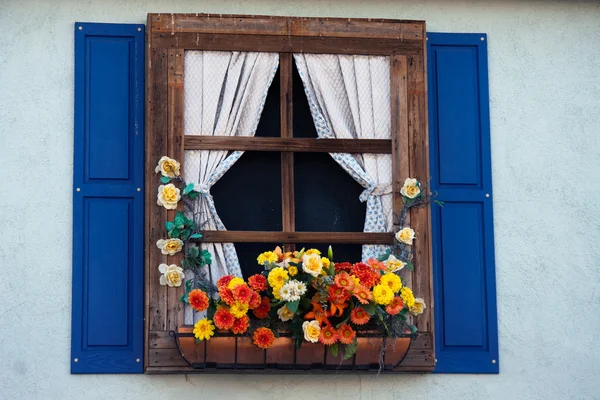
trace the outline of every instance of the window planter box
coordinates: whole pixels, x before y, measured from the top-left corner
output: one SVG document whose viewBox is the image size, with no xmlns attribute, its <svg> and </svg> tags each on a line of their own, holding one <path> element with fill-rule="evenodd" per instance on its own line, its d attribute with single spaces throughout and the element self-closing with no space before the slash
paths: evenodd
<svg viewBox="0 0 600 400">
<path fill-rule="evenodd" d="M 196 370 L 262 370 L 266 369 L 281 370 L 324 370 L 392 371 L 402 363 L 416 335 L 409 335 L 395 339 L 385 338 L 371 332 L 359 332 L 356 355 L 347 360 L 342 360 L 341 354 L 336 357 L 332 356 L 331 351 L 322 344 L 303 343 L 300 349 L 296 349 L 293 339 L 286 333 L 275 339 L 273 346 L 266 350 L 257 348 L 249 336 L 237 336 L 230 333 L 217 332 L 210 340 L 197 342 L 194 336 L 192 326 L 182 326 L 176 331 L 171 331 L 170 335 L 175 339 L 179 353 L 188 365 Z M 383 346 L 383 366 L 379 364 Z"/>
</svg>

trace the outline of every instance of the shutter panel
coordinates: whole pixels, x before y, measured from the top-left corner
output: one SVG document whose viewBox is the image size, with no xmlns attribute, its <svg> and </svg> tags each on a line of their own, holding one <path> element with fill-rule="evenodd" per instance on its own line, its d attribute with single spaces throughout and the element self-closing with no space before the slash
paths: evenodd
<svg viewBox="0 0 600 400">
<path fill-rule="evenodd" d="M 74 139 L 72 329 L 71 373 L 143 373 L 143 321 L 144 271 L 143 267 L 144 215 L 143 181 L 144 174 L 144 25 L 75 23 L 75 116 Z"/>
<path fill-rule="evenodd" d="M 428 33 L 428 71 L 431 184 L 432 191 L 438 193 L 437 200 L 444 202 L 443 208 L 433 204 L 432 209 L 435 315 L 436 372 L 459 373 L 499 373 L 492 200 L 487 57 L 487 36 L 482 34 L 444 34 Z"/>
</svg>

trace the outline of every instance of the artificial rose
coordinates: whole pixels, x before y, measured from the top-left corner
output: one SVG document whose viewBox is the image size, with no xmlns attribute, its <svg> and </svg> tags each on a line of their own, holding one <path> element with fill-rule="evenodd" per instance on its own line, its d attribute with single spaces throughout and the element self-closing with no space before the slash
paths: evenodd
<svg viewBox="0 0 600 400">
<path fill-rule="evenodd" d="M 184 277 L 183 269 L 175 264 L 170 265 L 164 264 L 160 264 L 158 268 L 159 272 L 163 274 L 160 278 L 160 284 L 164 286 L 164 285 L 168 285 L 170 287 L 178 287 L 182 284 Z"/>
<path fill-rule="evenodd" d="M 321 330 L 321 328 L 318 321 L 313 320 L 311 321 L 305 321 L 302 326 L 304 333 L 304 339 L 309 342 L 313 343 L 317 343 Z"/>
<path fill-rule="evenodd" d="M 180 199 L 180 189 L 176 188 L 173 184 L 169 184 L 165 185 L 160 185 L 158 189 L 157 204 L 166 208 L 167 209 L 176 209 L 178 202 Z"/>
<path fill-rule="evenodd" d="M 407 178 L 405 181 L 403 186 L 400 191 L 402 195 L 408 198 L 413 199 L 418 196 L 420 195 L 421 191 L 419 186 L 419 182 L 415 179 Z"/>
<path fill-rule="evenodd" d="M 414 300 L 414 304 L 410 307 L 409 306 L 409 311 L 414 315 L 416 316 L 422 314 L 426 306 L 423 298 L 417 298 Z"/>
<path fill-rule="evenodd" d="M 390 254 L 387 259 L 383 262 L 385 266 L 385 271 L 389 273 L 397 272 L 398 271 L 402 269 L 406 266 L 406 263 L 396 258 L 394 255 Z"/>
<path fill-rule="evenodd" d="M 169 255 L 171 256 L 181 251 L 183 247 L 183 242 L 179 239 L 172 238 L 170 239 L 161 239 L 156 242 L 157 247 L 161 250 L 162 255 Z"/>
<path fill-rule="evenodd" d="M 396 233 L 396 239 L 399 241 L 409 245 L 412 245 L 415 237 L 415 233 L 414 230 L 408 227 L 406 227 Z"/>
<path fill-rule="evenodd" d="M 321 258 L 319 254 L 312 253 L 314 254 L 305 254 L 302 258 L 302 267 L 303 271 L 315 277 L 319 276 L 322 270 L 323 266 Z"/>
<path fill-rule="evenodd" d="M 174 179 L 175 176 L 179 176 L 180 172 L 180 163 L 177 161 L 166 156 L 163 156 L 159 161 L 157 167 L 155 168 L 155 172 Z"/>
</svg>

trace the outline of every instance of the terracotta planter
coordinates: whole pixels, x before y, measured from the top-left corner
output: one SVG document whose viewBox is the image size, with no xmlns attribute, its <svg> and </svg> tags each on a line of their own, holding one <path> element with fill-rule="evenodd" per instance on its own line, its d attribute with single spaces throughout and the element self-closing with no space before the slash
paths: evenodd
<svg viewBox="0 0 600 400">
<path fill-rule="evenodd" d="M 236 363 L 238 367 L 246 367 L 250 368 L 252 365 L 263 369 L 265 362 L 265 350 L 259 348 L 253 344 L 252 338 L 248 337 L 237 337 L 237 356 Z"/>
</svg>

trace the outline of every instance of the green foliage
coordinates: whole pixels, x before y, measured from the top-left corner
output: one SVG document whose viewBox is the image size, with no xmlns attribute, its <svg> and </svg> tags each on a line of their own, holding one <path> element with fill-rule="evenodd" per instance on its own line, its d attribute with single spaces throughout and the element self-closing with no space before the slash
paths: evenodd
<svg viewBox="0 0 600 400">
<path fill-rule="evenodd" d="M 377 309 L 377 303 L 376 303 L 372 301 L 368 304 L 364 305 L 362 305 L 363 309 L 370 315 L 373 316 L 375 313 Z"/>
<path fill-rule="evenodd" d="M 187 194 L 190 199 L 194 200 L 199 197 L 199 192 L 195 191 L 192 191 Z"/>
<path fill-rule="evenodd" d="M 185 216 L 185 214 L 178 210 L 172 222 L 168 221 L 165 224 L 168 234 L 170 238 L 178 238 L 185 241 L 190 238 L 194 231 L 195 225 L 193 221 Z"/>
<path fill-rule="evenodd" d="M 164 184 L 168 184 L 171 180 L 171 178 L 167 176 L 162 176 L 160 179 L 160 181 Z"/>
<path fill-rule="evenodd" d="M 194 270 L 196 271 L 202 267 L 206 265 L 210 265 L 212 262 L 211 254 L 206 250 L 200 251 L 200 248 L 196 246 L 190 246 L 187 254 L 184 258 L 181 263 L 184 268 Z"/>
<path fill-rule="evenodd" d="M 343 360 L 347 360 L 351 358 L 356 352 L 357 348 L 357 344 L 358 342 L 356 338 L 355 338 L 352 344 L 346 345 L 345 344 L 342 358 Z"/>
<path fill-rule="evenodd" d="M 187 280 L 185 283 L 185 288 L 184 292 L 180 298 L 180 302 L 189 303 L 188 301 L 188 297 L 189 293 L 192 289 L 192 284 L 193 284 L 192 280 Z"/>
<path fill-rule="evenodd" d="M 337 357 L 339 353 L 339 347 L 338 343 L 336 343 L 332 345 L 328 347 L 330 347 L 331 353 L 333 357 Z"/>
<path fill-rule="evenodd" d="M 183 191 L 183 194 L 186 195 L 190 193 L 194 188 L 194 184 L 192 183 L 190 183 L 186 185 Z"/>
<path fill-rule="evenodd" d="M 411 261 L 407 261 L 406 266 L 406 268 L 410 271 L 414 271 L 414 265 Z"/>
<path fill-rule="evenodd" d="M 298 300 L 296 301 L 287 302 L 286 306 L 290 311 L 291 312 L 295 314 L 301 301 Z"/>
</svg>

